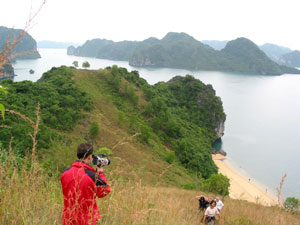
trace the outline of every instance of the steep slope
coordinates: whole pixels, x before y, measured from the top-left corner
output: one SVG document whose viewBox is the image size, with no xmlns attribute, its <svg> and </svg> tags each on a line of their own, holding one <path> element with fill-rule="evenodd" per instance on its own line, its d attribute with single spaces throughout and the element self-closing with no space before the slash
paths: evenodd
<svg viewBox="0 0 300 225">
<path fill-rule="evenodd" d="M 37 44 L 35 40 L 27 33 L 23 36 L 21 41 L 17 44 L 13 50 L 12 49 L 11 55 L 17 55 L 17 56 L 13 58 L 13 60 L 24 59 L 36 59 L 41 57 L 37 50 Z M 11 41 L 15 40 L 22 31 L 21 29 L 11 29 L 6 27 L 0 26 L 0 49 L 4 49 L 4 48 L 6 44 L 7 40 Z M 21 54 L 22 55 L 18 55 L 20 52 Z"/>
<path fill-rule="evenodd" d="M 300 67 L 300 51 L 296 50 L 296 51 L 291 52 L 283 55 L 280 57 L 278 61 L 283 64 L 288 66 L 295 67 Z"/>
<path fill-rule="evenodd" d="M 122 151 L 127 146 L 114 150 L 117 157 L 121 157 L 136 168 L 143 168 L 144 158 L 155 157 L 148 166 L 139 172 L 141 176 L 145 176 L 146 171 L 155 166 L 156 176 L 172 162 L 176 165 L 171 171 L 188 174 L 181 164 L 192 174 L 197 173 L 199 177 L 207 178 L 218 171 L 211 158 L 212 143 L 219 137 L 218 127 L 220 123 L 224 123 L 225 116 L 221 102 L 210 85 L 206 86 L 198 80 L 190 76 L 174 79 L 167 83 L 161 82 L 153 86 L 149 85 L 144 79 L 140 78 L 137 71 L 129 72 L 125 69 L 114 66 L 105 70 L 93 71 L 74 70 L 66 67 L 54 68 L 44 74 L 38 82 L 17 82 L 7 81 L 0 83 L 9 90 L 8 96 L 1 96 L 3 104 L 8 108 L 22 113 L 34 120 L 34 113 L 37 102 L 39 101 L 42 109 L 41 113 L 42 121 L 40 129 L 40 136 L 37 148 L 49 152 L 48 159 L 53 162 L 54 167 L 62 168 L 65 163 L 75 159 L 65 151 L 71 145 L 74 150 L 79 141 L 92 141 L 97 149 L 104 146 L 112 147 L 125 137 L 140 133 L 129 149 Z M 27 135 L 31 125 L 13 116 L 0 123 L 18 129 L 0 129 L 3 146 L 8 147 L 11 135 L 15 137 L 13 147 L 22 157 L 31 146 L 31 138 Z M 89 127 L 92 122 L 97 122 L 100 126 L 101 133 L 95 138 L 91 138 L 89 134 Z M 176 182 L 175 176 L 168 178 L 167 183 L 180 186 L 185 181 L 192 181 L 194 176 L 186 176 Z M 69 155 L 62 160 L 55 158 L 61 154 Z M 152 182 L 158 182 L 154 175 Z"/>
<path fill-rule="evenodd" d="M 5 79 L 9 79 L 13 78 L 15 74 L 14 73 L 14 69 L 10 63 L 8 63 L 4 65 L 2 69 L 0 69 L 0 81 Z"/>
<path fill-rule="evenodd" d="M 223 64 L 224 68 L 229 71 L 248 72 L 257 74 L 272 75 L 277 75 L 285 73 L 300 73 L 298 70 L 279 65 L 274 62 L 267 57 L 265 53 L 260 50 L 254 43 L 249 40 L 245 38 L 240 38 L 229 42 L 224 49 L 222 49 L 220 53 L 223 55 L 225 60 Z"/>
<path fill-rule="evenodd" d="M 287 53 L 293 52 L 292 51 L 292 50 L 286 47 L 280 46 L 273 44 L 269 43 L 265 43 L 264 45 L 259 46 L 260 48 L 269 58 L 278 63 L 279 58 L 283 55 Z"/>
</svg>

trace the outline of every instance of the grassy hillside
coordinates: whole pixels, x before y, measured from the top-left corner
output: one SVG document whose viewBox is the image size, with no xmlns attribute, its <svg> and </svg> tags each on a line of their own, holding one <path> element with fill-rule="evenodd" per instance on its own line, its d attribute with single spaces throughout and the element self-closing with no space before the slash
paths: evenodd
<svg viewBox="0 0 300 225">
<path fill-rule="evenodd" d="M 125 172 L 129 174 L 134 172 L 128 170 L 122 164 L 114 170 L 106 172 L 113 191 L 105 198 L 97 200 L 101 213 L 101 224 L 108 225 L 143 225 L 183 225 L 200 224 L 201 214 L 197 211 L 198 203 L 194 196 L 202 194 L 215 198 L 214 194 L 190 190 L 185 190 L 172 187 L 164 187 L 159 183 L 155 185 L 147 185 L 137 175 L 129 182 L 118 179 L 118 175 Z M 59 178 L 53 177 L 49 177 L 38 166 L 34 166 L 29 170 L 26 168 L 21 168 L 20 174 L 12 167 L 13 157 L 8 162 L 0 164 L 1 177 L 0 182 L 0 223 L 13 225 L 26 224 L 32 225 L 35 224 L 43 225 L 56 224 L 61 224 L 61 218 L 63 207 L 63 200 Z M 225 197 L 223 201 L 225 205 L 222 214 L 224 225 L 281 225 L 285 224 L 294 225 L 299 225 L 300 215 L 286 212 L 277 207 L 266 207 L 243 201 L 235 200 Z"/>
<path fill-rule="evenodd" d="M 197 210 L 197 201 L 194 196 L 201 194 L 208 176 L 216 172 L 214 165 L 210 162 L 211 142 L 217 137 L 215 126 L 225 118 L 220 99 L 215 96 L 212 86 L 203 84 L 190 76 L 173 78 L 170 82 L 151 86 L 138 76 L 136 71 L 129 73 L 124 68 L 114 67 L 96 71 L 80 70 L 65 67 L 55 68 L 44 74 L 39 82 L 15 82 L 7 81 L 0 83 L 8 90 L 8 96 L 0 96 L 6 108 L 22 112 L 29 120 L 36 121 L 35 109 L 36 103 L 40 101 L 42 119 L 38 135 L 37 160 L 33 161 L 27 156 L 31 154 L 31 140 L 27 133 L 32 131 L 31 124 L 10 111 L 6 113 L 5 121 L 0 121 L 1 144 L 0 149 L 0 224 L 60 224 L 63 201 L 59 178 L 61 172 L 75 160 L 75 149 L 79 143 L 88 141 L 93 143 L 95 150 L 108 146 L 111 150 L 110 156 L 112 163 L 104 169 L 109 182 L 112 187 L 112 192 L 107 198 L 98 200 L 102 217 L 102 224 L 199 224 L 200 216 Z M 296 224 L 300 216 L 282 212 L 277 208 L 269 208 L 230 199 L 225 196 L 224 224 L 279 224 L 280 218 L 289 224 Z M 92 123 L 98 123 L 100 130 L 96 137 L 92 137 L 89 132 Z M 217 194 L 204 193 L 213 197 Z"/>
<path fill-rule="evenodd" d="M 218 138 L 217 129 L 220 123 L 224 123 L 225 116 L 221 102 L 210 85 L 207 86 L 190 76 L 176 78 L 166 84 L 162 82 L 154 86 L 149 85 L 146 81 L 140 78 L 137 71 L 129 72 L 125 69 L 114 66 L 105 70 L 91 71 L 77 70 L 65 67 L 55 68 L 44 74 L 38 82 L 25 81 L 21 82 L 3 81 L 2 85 L 8 90 L 8 94 L 3 96 L 2 102 L 9 110 L 5 120 L 0 124 L 10 129 L 0 129 L 3 147 L 7 150 L 12 136 L 14 140 L 11 145 L 17 155 L 22 158 L 31 151 L 31 138 L 28 134 L 31 129 L 31 124 L 20 119 L 15 112 L 19 112 L 25 115 L 29 121 L 35 119 L 35 108 L 38 101 L 41 106 L 41 121 L 37 147 L 41 162 L 45 169 L 52 175 L 56 169 L 61 170 L 75 160 L 75 154 L 70 149 L 76 149 L 77 143 L 89 141 L 93 143 L 96 149 L 103 147 L 113 148 L 120 140 L 127 143 L 113 149 L 112 157 L 116 157 L 116 162 L 124 160 L 132 167 L 150 183 L 158 183 L 157 177 L 167 168 L 171 174 L 166 173 L 163 178 L 165 183 L 185 187 L 196 188 L 202 182 L 202 178 L 207 178 L 218 171 L 211 158 L 211 144 Z M 88 133 L 92 124 L 98 124 L 100 131 L 94 138 Z M 135 136 L 128 141 L 126 137 Z M 117 165 L 112 164 L 111 168 Z"/>
</svg>

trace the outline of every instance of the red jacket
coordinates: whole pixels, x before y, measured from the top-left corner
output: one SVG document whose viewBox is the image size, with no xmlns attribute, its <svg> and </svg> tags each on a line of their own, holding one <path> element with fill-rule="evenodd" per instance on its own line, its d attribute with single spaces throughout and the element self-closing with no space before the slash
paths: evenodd
<svg viewBox="0 0 300 225">
<path fill-rule="evenodd" d="M 96 196 L 100 198 L 104 197 L 110 192 L 110 188 L 107 182 L 106 178 L 103 173 L 97 173 L 92 167 L 85 163 L 77 161 L 72 164 L 72 167 L 65 170 L 61 176 L 61 181 L 64 198 L 64 209 L 62 218 L 63 222 L 63 225 L 95 225 L 100 218 L 100 212 L 98 208 L 96 200 Z"/>
</svg>

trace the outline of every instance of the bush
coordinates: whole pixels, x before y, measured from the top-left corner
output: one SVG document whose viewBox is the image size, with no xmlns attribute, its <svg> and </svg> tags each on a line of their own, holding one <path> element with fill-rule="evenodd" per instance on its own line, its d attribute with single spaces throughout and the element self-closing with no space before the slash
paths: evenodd
<svg viewBox="0 0 300 225">
<path fill-rule="evenodd" d="M 175 151 L 170 150 L 167 154 L 165 158 L 166 161 L 171 164 L 172 163 L 174 162 L 176 158 L 175 153 Z"/>
<path fill-rule="evenodd" d="M 100 153 L 108 155 L 112 155 L 113 153 L 110 148 L 106 147 L 102 147 L 98 149 L 95 153 L 96 154 L 100 154 Z"/>
<path fill-rule="evenodd" d="M 140 129 L 141 135 L 139 135 L 140 138 L 143 142 L 148 143 L 149 139 L 151 136 L 151 130 L 148 126 L 142 125 Z"/>
<path fill-rule="evenodd" d="M 289 197 L 285 200 L 284 205 L 285 209 L 289 211 L 297 211 L 295 210 L 299 209 L 299 203 L 300 205 L 299 199 L 298 199 L 294 197 Z"/>
<path fill-rule="evenodd" d="M 90 67 L 90 65 L 88 61 L 86 61 L 82 63 L 82 67 L 85 68 L 85 69 Z"/>
<path fill-rule="evenodd" d="M 94 138 L 98 136 L 99 132 L 99 126 L 97 122 L 92 122 L 89 129 L 89 133 L 90 137 Z"/>
<path fill-rule="evenodd" d="M 187 190 L 195 190 L 196 188 L 196 187 L 195 183 L 189 182 L 185 184 L 184 184 L 183 188 Z"/>
<path fill-rule="evenodd" d="M 229 195 L 229 189 L 230 183 L 229 179 L 225 176 L 221 174 L 214 174 L 204 181 L 203 187 L 205 191 L 219 194 L 225 196 Z"/>
</svg>

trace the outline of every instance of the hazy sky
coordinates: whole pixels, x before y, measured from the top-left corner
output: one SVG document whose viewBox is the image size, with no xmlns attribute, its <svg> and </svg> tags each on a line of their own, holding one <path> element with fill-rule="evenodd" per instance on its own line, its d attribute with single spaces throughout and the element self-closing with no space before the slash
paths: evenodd
<svg viewBox="0 0 300 225">
<path fill-rule="evenodd" d="M 230 40 L 240 37 L 247 37 L 259 45 L 268 42 L 285 46 L 295 49 L 300 49 L 300 0 L 104 0 L 47 0 L 46 4 L 36 19 L 36 26 L 29 32 L 37 41 L 46 40 L 76 42 L 83 42 L 88 39 L 97 38 L 111 39 L 116 41 L 125 40 L 142 40 L 152 36 L 161 38 L 169 31 L 188 33 L 198 40 Z M 31 0 L 0 0 L 0 25 L 18 28 L 23 28 L 30 11 Z M 33 0 L 33 11 L 41 4 L 42 0 Z"/>
</svg>

